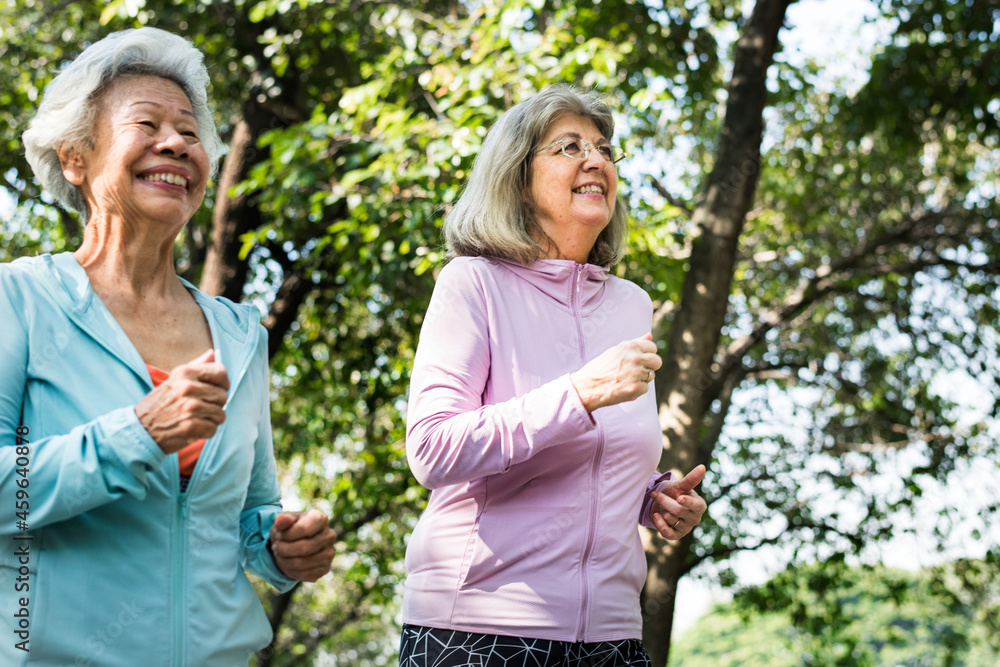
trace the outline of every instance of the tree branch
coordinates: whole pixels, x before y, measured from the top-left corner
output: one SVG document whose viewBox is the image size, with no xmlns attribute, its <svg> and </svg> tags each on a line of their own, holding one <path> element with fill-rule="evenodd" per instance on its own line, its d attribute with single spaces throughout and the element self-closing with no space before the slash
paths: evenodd
<svg viewBox="0 0 1000 667">
<path fill-rule="evenodd" d="M 957 240 L 975 233 L 977 226 L 968 224 L 968 219 L 959 212 L 944 211 L 929 213 L 907 219 L 894 228 L 861 244 L 855 251 L 822 265 L 796 290 L 789 295 L 780 306 L 763 314 L 758 323 L 750 333 L 731 342 L 720 355 L 724 360 L 715 382 L 722 382 L 738 365 L 740 359 L 772 330 L 791 320 L 812 304 L 842 289 L 834 282 L 837 275 L 843 273 L 881 275 L 892 273 L 910 275 L 932 266 L 963 266 L 977 270 L 997 271 L 1000 266 L 1000 261 L 993 261 L 980 265 L 969 265 L 944 259 L 939 253 L 904 263 L 888 264 L 879 262 L 868 264 L 864 260 L 890 250 L 897 252 L 906 251 L 905 241 Z M 944 233 L 934 231 L 939 225 L 951 223 Z"/>
<path fill-rule="evenodd" d="M 692 571 L 700 564 L 707 561 L 719 562 L 735 553 L 747 551 L 754 551 L 763 547 L 781 543 L 785 538 L 784 531 L 776 536 L 762 539 L 756 544 L 748 546 L 733 546 L 709 550 L 704 553 L 689 559 L 682 569 L 682 575 L 686 575 Z"/>
<path fill-rule="evenodd" d="M 650 177 L 648 180 L 656 191 L 671 205 L 682 210 L 687 218 L 692 219 L 694 212 L 694 208 L 686 202 L 672 195 L 657 179 Z"/>
<path fill-rule="evenodd" d="M 701 463 L 707 466 L 711 459 L 712 453 L 724 427 L 725 420 L 732 403 L 732 397 L 743 376 L 743 372 L 733 372 L 728 374 L 719 387 L 719 394 L 713 400 L 720 400 L 721 406 L 714 412 L 708 432 L 700 443 L 695 463 Z"/>
</svg>

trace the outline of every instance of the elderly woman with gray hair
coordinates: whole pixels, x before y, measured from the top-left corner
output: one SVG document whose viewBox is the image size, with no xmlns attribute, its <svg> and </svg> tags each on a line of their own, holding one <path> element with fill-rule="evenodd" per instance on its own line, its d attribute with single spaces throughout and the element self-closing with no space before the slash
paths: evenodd
<svg viewBox="0 0 1000 667">
<path fill-rule="evenodd" d="M 208 75 L 200 53 L 185 39 L 151 27 L 115 33 L 89 47 L 52 81 L 24 138 L 27 158 L 40 182 L 62 205 L 80 211 L 86 222 L 82 244 L 75 252 L 19 259 L 0 267 L 0 504 L 17 515 L 0 520 L 0 629 L 0 665 L 168 665 L 229 666 L 244 663 L 272 638 L 268 620 L 244 571 L 250 571 L 283 591 L 329 572 L 335 536 L 322 512 L 282 513 L 271 440 L 266 336 L 255 308 L 208 297 L 175 275 L 173 242 L 203 201 L 208 181 L 223 150 L 206 99 Z"/>
<path fill-rule="evenodd" d="M 651 338 L 652 303 L 641 288 L 608 272 L 625 251 L 627 209 L 617 192 L 616 164 L 623 155 L 611 144 L 614 128 L 611 111 L 597 96 L 555 84 L 507 111 L 489 133 L 475 161 L 467 188 L 444 221 L 450 261 L 441 271 L 423 324 L 410 385 L 406 447 L 411 470 L 432 495 L 407 547 L 400 667 L 649 667 L 649 659 L 640 642 L 642 631 L 639 597 L 647 572 L 638 524 L 655 529 L 667 540 L 681 539 L 699 522 L 707 505 L 693 490 L 706 472 L 700 465 L 681 480 L 654 472 L 663 447 L 651 382 L 661 363 Z"/>
</svg>

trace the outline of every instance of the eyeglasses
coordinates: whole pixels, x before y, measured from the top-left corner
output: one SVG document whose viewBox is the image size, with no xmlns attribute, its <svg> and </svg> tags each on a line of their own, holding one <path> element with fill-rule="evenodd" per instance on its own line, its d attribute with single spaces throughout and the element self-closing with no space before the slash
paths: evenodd
<svg viewBox="0 0 1000 667">
<path fill-rule="evenodd" d="M 589 157 L 591 144 L 584 140 L 568 139 L 561 139 L 541 148 L 536 152 L 542 152 L 559 144 L 561 154 L 572 159 L 585 160 Z M 624 150 L 616 148 L 608 144 L 596 145 L 596 150 L 600 153 L 605 160 L 613 164 L 616 164 L 626 157 L 627 153 Z"/>
</svg>

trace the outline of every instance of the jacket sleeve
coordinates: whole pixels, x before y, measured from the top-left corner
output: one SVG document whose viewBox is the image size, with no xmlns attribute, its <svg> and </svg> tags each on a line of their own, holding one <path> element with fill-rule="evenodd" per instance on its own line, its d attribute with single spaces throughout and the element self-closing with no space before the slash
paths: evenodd
<svg viewBox="0 0 1000 667">
<path fill-rule="evenodd" d="M 650 494 L 654 491 L 659 489 L 664 482 L 676 481 L 672 472 L 662 473 L 654 472 L 647 485 L 640 511 L 639 522 L 643 526 L 655 530 L 656 528 L 652 521 L 650 514 L 653 502 Z"/>
<path fill-rule="evenodd" d="M 253 365 L 254 381 L 260 395 L 260 420 L 257 439 L 254 443 L 254 461 L 246 500 L 240 516 L 240 561 L 243 568 L 264 580 L 281 592 L 289 591 L 298 581 L 289 578 L 279 569 L 267 545 L 270 531 L 277 515 L 282 511 L 280 486 L 277 477 L 270 420 L 269 397 L 270 382 L 266 354 L 266 329 L 259 327 L 260 339 Z"/>
<path fill-rule="evenodd" d="M 30 346 L 30 329 L 25 296 L 33 293 L 16 285 L 9 267 L 3 265 L 0 269 L 0 426 L 0 505 L 8 508 L 21 507 L 27 512 L 27 520 L 0 520 L 0 534 L 7 535 L 37 528 L 71 518 L 128 494 L 143 498 L 148 490 L 149 474 L 160 467 L 165 455 L 138 420 L 133 407 L 115 409 L 90 422 L 79 425 L 67 433 L 35 440 L 29 424 L 21 424 L 22 410 L 28 378 Z"/>
<path fill-rule="evenodd" d="M 411 470 L 420 483 L 430 489 L 467 482 L 489 475 L 506 472 L 512 465 L 527 460 L 547 448 L 595 428 L 595 423 L 584 407 L 567 373 L 523 395 L 499 403 L 484 405 L 483 397 L 491 367 L 489 319 L 485 296 L 487 287 L 469 262 L 456 260 L 445 267 L 440 274 L 422 327 L 411 379 L 408 407 L 406 449 Z"/>
</svg>

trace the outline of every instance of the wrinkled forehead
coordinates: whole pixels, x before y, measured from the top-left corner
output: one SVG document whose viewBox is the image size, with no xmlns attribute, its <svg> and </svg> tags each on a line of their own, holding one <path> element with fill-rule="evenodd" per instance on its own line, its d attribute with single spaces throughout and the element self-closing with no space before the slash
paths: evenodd
<svg viewBox="0 0 1000 667">
<path fill-rule="evenodd" d="M 154 74 L 128 73 L 117 76 L 95 91 L 92 97 L 95 108 L 100 112 L 116 110 L 142 102 L 158 104 L 168 104 L 180 111 L 194 116 L 192 102 L 184 89 L 176 80 Z"/>
</svg>

